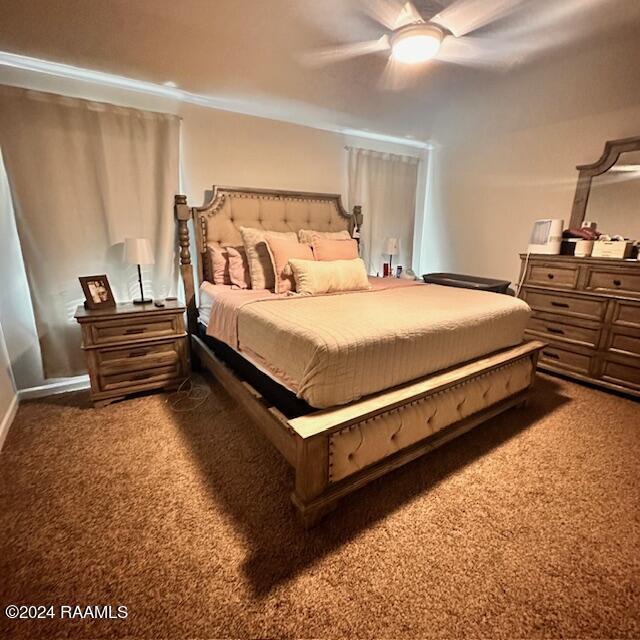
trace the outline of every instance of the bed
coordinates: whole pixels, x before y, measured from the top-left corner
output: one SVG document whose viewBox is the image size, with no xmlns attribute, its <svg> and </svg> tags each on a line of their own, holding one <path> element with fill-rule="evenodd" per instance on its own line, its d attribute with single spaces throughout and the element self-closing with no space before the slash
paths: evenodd
<svg viewBox="0 0 640 640">
<path fill-rule="evenodd" d="M 371 279 L 371 290 L 299 298 L 262 290 L 238 290 L 225 285 L 212 285 L 206 246 L 241 244 L 239 226 L 276 231 L 334 231 L 347 230 L 353 235 L 363 223 L 362 211 L 345 212 L 337 195 L 222 187 L 214 188 L 207 204 L 190 209 L 184 196 L 175 196 L 182 278 L 184 282 L 193 354 L 250 413 L 257 425 L 295 469 L 295 486 L 291 497 L 305 527 L 313 525 L 344 496 L 385 473 L 437 447 L 478 424 L 513 406 L 525 405 L 533 383 L 538 353 L 544 343 L 522 340 L 530 309 L 521 301 L 508 296 L 391 279 Z M 196 281 L 191 258 L 188 222 L 194 220 L 199 308 L 196 302 Z"/>
</svg>

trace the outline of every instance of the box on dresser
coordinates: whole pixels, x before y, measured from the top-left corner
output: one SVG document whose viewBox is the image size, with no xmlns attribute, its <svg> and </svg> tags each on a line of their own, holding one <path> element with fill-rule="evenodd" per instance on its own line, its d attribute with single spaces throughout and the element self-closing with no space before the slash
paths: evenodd
<svg viewBox="0 0 640 640">
<path fill-rule="evenodd" d="M 91 397 L 95 406 L 103 406 L 137 392 L 161 388 L 174 390 L 189 373 L 188 346 L 183 317 L 186 308 L 175 301 L 167 301 L 164 307 L 159 308 L 151 304 L 119 304 L 108 309 L 88 310 L 80 305 L 74 317 L 81 324 L 83 343 L 82 347 L 86 355 L 91 384 Z"/>
<path fill-rule="evenodd" d="M 540 352 L 539 368 L 559 373 L 604 387 L 640 397 L 640 261 L 567 256 L 531 255 L 521 254 L 523 285 L 519 294 L 530 306 L 533 312 L 526 332 L 527 336 L 544 339 L 549 345 Z"/>
</svg>

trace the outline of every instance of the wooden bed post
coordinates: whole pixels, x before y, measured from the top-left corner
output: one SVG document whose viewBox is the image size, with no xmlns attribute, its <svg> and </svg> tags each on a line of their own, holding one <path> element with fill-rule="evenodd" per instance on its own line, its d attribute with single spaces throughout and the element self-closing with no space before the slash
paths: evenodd
<svg viewBox="0 0 640 640">
<path fill-rule="evenodd" d="M 300 521 L 305 529 L 311 528 L 325 515 L 337 505 L 337 501 L 317 501 L 325 492 L 329 483 L 329 440 L 326 433 L 307 438 L 296 436 L 296 465 L 295 488 L 291 498 L 293 503 L 297 510 Z"/>
<path fill-rule="evenodd" d="M 191 261 L 188 222 L 191 218 L 191 211 L 187 204 L 187 197 L 184 195 L 176 195 L 174 201 L 174 208 L 175 216 L 178 222 L 178 235 L 180 250 L 180 269 L 183 282 L 185 295 L 185 301 L 187 309 L 187 322 L 189 333 L 194 334 L 197 332 L 197 310 L 195 296 L 195 286 L 194 281 L 193 266 Z"/>
</svg>

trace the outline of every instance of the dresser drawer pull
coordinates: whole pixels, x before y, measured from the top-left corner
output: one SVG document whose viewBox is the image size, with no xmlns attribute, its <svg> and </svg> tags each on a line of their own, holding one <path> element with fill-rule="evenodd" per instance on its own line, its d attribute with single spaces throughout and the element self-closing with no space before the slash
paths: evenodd
<svg viewBox="0 0 640 640">
<path fill-rule="evenodd" d="M 547 274 L 548 279 L 554 279 L 554 274 L 550 273 Z"/>
<path fill-rule="evenodd" d="M 555 307 L 565 308 L 569 308 L 570 305 L 568 303 L 553 301 L 552 300 L 551 305 Z"/>
<path fill-rule="evenodd" d="M 148 355 L 149 351 L 147 350 L 137 350 L 129 352 L 128 357 L 130 358 L 139 357 L 143 357 L 147 355 Z"/>
<path fill-rule="evenodd" d="M 552 359 L 559 360 L 560 358 L 561 357 L 557 354 L 552 352 L 547 351 L 543 351 L 542 354 L 547 357 Z"/>
<path fill-rule="evenodd" d="M 618 287 L 622 285 L 622 283 L 619 279 L 615 279 L 614 281 L 613 279 L 613 284 Z"/>
<path fill-rule="evenodd" d="M 143 372 L 145 373 L 140 373 L 135 375 L 130 379 L 134 380 L 143 380 L 147 378 L 151 377 L 152 373 L 150 372 Z"/>
<path fill-rule="evenodd" d="M 555 334 L 564 335 L 564 330 L 557 328 L 551 327 L 547 327 L 547 330 L 551 333 Z"/>
<path fill-rule="evenodd" d="M 125 330 L 125 334 L 137 334 L 142 333 L 146 331 L 146 327 L 141 327 L 135 328 L 129 328 Z"/>
</svg>

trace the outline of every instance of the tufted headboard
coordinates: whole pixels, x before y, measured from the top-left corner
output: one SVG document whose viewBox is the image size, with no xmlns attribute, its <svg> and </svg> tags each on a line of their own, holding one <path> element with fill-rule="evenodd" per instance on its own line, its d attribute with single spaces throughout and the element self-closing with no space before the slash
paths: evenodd
<svg viewBox="0 0 640 640">
<path fill-rule="evenodd" d="M 223 246 L 242 244 L 239 228 L 243 226 L 275 231 L 293 231 L 297 233 L 300 229 L 311 229 L 319 231 L 333 231 L 348 230 L 352 235 L 362 224 L 361 207 L 355 207 L 352 215 L 343 208 L 340 195 L 250 188 L 213 186 L 209 201 L 200 207 L 188 208 L 186 195 L 175 195 L 175 213 L 178 220 L 181 270 L 183 278 L 190 325 L 198 319 L 195 303 L 195 286 L 190 254 L 188 220 L 193 219 L 197 260 L 198 283 L 211 278 L 211 274 L 207 273 L 209 262 L 206 258 L 207 243 Z"/>
</svg>

